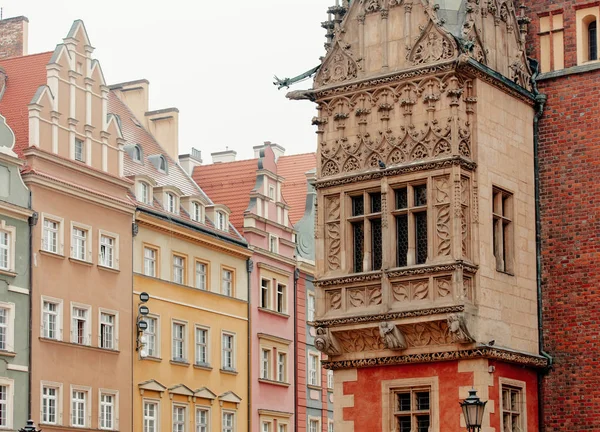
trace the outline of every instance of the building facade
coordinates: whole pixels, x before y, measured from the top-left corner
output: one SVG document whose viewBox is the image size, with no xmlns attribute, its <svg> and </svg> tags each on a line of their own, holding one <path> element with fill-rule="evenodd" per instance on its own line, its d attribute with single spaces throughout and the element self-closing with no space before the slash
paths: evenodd
<svg viewBox="0 0 600 432">
<path fill-rule="evenodd" d="M 30 255 L 30 224 L 35 221 L 30 205 L 30 193 L 20 177 L 20 169 L 23 163 L 12 150 L 15 142 L 14 133 L 0 115 L 0 357 L 3 361 L 0 365 L 0 428 L 15 429 L 24 425 L 28 418 L 29 399 L 30 345 Z"/>
<path fill-rule="evenodd" d="M 597 3 L 569 1 L 554 4 L 541 1 L 527 1 L 528 15 L 531 19 L 528 43 L 529 54 L 539 62 L 540 73 L 535 80 L 545 106 L 538 113 L 539 198 L 541 231 L 540 246 L 542 252 L 540 282 L 543 304 L 543 347 L 553 357 L 553 368 L 544 376 L 541 395 L 543 418 L 542 430 L 549 431 L 569 430 L 578 431 L 599 429 L 598 403 L 599 379 L 590 364 L 599 352 L 595 342 L 598 312 L 595 307 L 599 277 L 594 264 L 599 251 L 598 228 L 598 205 L 588 192 L 597 188 L 598 165 L 594 162 L 598 153 L 598 132 L 597 99 L 599 94 L 600 64 L 598 60 L 598 36 L 597 25 L 600 18 L 600 9 Z M 579 403 L 584 399 L 588 405 L 583 411 Z"/>
<path fill-rule="evenodd" d="M 487 405 L 482 430 L 536 430 L 538 425 L 538 372 L 549 364 L 539 351 L 536 276 L 536 240 L 533 124 L 536 100 L 530 80 L 531 70 L 524 53 L 526 22 L 512 2 L 463 2 L 432 6 L 421 3 L 376 0 L 365 2 L 344 2 L 329 9 L 327 52 L 316 75 L 313 89 L 289 93 L 291 99 L 307 99 L 317 103 L 318 116 L 313 119 L 318 135 L 316 257 L 317 310 L 315 346 L 329 356 L 323 366 L 334 371 L 334 428 L 345 431 L 458 430 L 465 425 L 458 403 L 473 386 Z"/>
</svg>

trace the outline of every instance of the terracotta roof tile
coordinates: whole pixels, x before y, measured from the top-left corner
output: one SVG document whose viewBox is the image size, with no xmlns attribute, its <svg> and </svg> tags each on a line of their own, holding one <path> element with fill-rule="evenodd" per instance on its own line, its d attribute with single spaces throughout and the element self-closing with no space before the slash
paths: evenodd
<svg viewBox="0 0 600 432">
<path fill-rule="evenodd" d="M 29 146 L 28 134 L 29 130 L 28 106 L 39 86 L 47 84 L 46 66 L 49 62 L 53 52 L 45 52 L 43 53 L 0 60 L 0 66 L 7 73 L 6 90 L 0 101 L 0 112 L 6 119 L 8 124 L 12 129 L 15 135 L 16 141 L 14 150 L 21 158 L 23 150 Z"/>
<path fill-rule="evenodd" d="M 305 174 L 306 172 L 316 168 L 316 153 L 306 153 L 304 154 L 281 156 L 277 162 L 277 174 L 284 177 L 282 192 L 284 198 L 286 202 L 290 207 L 289 212 L 290 224 L 295 225 L 303 216 L 305 211 L 307 187 L 307 180 Z"/>
</svg>

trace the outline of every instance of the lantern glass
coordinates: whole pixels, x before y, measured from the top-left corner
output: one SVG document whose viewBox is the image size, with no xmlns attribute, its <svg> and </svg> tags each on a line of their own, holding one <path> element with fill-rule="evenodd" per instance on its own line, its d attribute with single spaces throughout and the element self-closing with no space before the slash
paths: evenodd
<svg viewBox="0 0 600 432">
<path fill-rule="evenodd" d="M 480 430 L 482 423 L 483 415 L 487 401 L 484 402 L 479 399 L 476 394 L 476 392 L 474 389 L 469 391 L 469 397 L 464 400 L 460 404 L 462 409 L 466 424 L 468 430 Z"/>
</svg>

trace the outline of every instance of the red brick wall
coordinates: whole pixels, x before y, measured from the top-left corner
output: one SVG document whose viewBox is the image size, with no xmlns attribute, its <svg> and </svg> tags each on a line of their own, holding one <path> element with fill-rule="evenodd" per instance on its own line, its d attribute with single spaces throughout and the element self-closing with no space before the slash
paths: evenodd
<svg viewBox="0 0 600 432">
<path fill-rule="evenodd" d="M 0 20 L 0 58 L 5 58 L 17 56 L 21 56 L 28 53 L 24 53 L 24 38 L 28 36 L 24 32 L 24 28 L 29 21 L 26 17 L 22 16 Z"/>
<path fill-rule="evenodd" d="M 600 279 L 598 269 L 600 253 L 600 200 L 597 193 L 600 176 L 600 118 L 598 114 L 600 95 L 600 71 L 596 70 L 538 82 L 539 90 L 548 96 L 545 112 L 539 123 L 539 142 L 542 233 L 544 347 L 554 357 L 555 365 L 543 381 L 542 391 L 545 431 L 583 431 L 600 430 L 600 375 L 596 369 L 597 359 L 600 354 L 599 340 L 600 336 Z M 538 16 L 549 10 L 563 10 L 565 34 L 565 67 L 576 66 L 575 7 L 595 4 L 590 2 L 572 1 L 557 2 L 528 0 L 527 4 L 531 21 L 529 42 L 530 54 L 537 58 L 539 51 L 538 37 L 539 21 Z"/>
</svg>

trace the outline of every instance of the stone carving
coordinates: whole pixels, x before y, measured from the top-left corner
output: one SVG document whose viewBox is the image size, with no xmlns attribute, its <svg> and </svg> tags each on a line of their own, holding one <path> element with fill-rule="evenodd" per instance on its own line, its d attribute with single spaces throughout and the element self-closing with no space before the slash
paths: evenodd
<svg viewBox="0 0 600 432">
<path fill-rule="evenodd" d="M 381 288 L 378 286 L 374 287 L 360 288 L 351 288 L 347 289 L 347 294 L 348 302 L 350 306 L 356 308 L 372 306 L 381 304 Z"/>
<path fill-rule="evenodd" d="M 408 301 L 410 293 L 410 287 L 409 283 L 399 282 L 401 283 L 392 284 L 392 294 L 395 301 L 402 302 Z"/>
<path fill-rule="evenodd" d="M 439 30 L 431 19 L 428 24 L 424 29 L 409 53 L 408 57 L 410 62 L 415 65 L 425 64 L 450 59 L 456 55 L 455 43 Z"/>
<path fill-rule="evenodd" d="M 443 298 L 447 297 L 451 294 L 452 290 L 452 284 L 450 279 L 440 278 L 439 278 L 435 280 L 436 286 L 436 297 L 439 298 Z"/>
<path fill-rule="evenodd" d="M 329 54 L 326 58 L 315 79 L 316 87 L 346 81 L 357 77 L 357 73 L 360 68 L 357 62 L 352 57 L 348 47 L 343 45 L 340 41 L 337 41 Z"/>
<path fill-rule="evenodd" d="M 510 79 L 517 84 L 524 88 L 529 90 L 531 89 L 530 78 L 530 74 L 525 66 L 522 58 L 522 54 L 520 53 L 515 61 L 509 66 L 510 74 Z"/>
<path fill-rule="evenodd" d="M 342 296 L 341 289 L 336 290 L 330 290 L 326 291 L 326 297 L 327 311 L 334 310 L 341 310 Z"/>
<path fill-rule="evenodd" d="M 460 296 L 464 299 L 467 299 L 472 301 L 473 297 L 472 278 L 465 277 L 464 279 L 463 277 L 463 289 L 462 296 Z"/>
<path fill-rule="evenodd" d="M 469 205 L 470 201 L 469 196 L 470 190 L 469 183 L 469 179 L 465 177 L 461 177 L 461 193 L 460 197 L 461 203 L 461 215 L 460 219 L 461 225 L 461 231 L 462 253 L 464 257 L 468 257 L 470 248 L 469 247 Z"/>
<path fill-rule="evenodd" d="M 335 336 L 344 352 L 357 352 L 381 350 L 385 349 L 385 345 L 380 335 L 378 327 L 373 327 L 371 328 L 366 328 L 336 332 Z"/>
<path fill-rule="evenodd" d="M 411 288 L 413 300 L 423 300 L 429 298 L 429 280 L 425 279 L 426 280 L 411 281 Z"/>
<path fill-rule="evenodd" d="M 444 321 L 429 321 L 431 322 L 426 322 L 404 325 L 401 326 L 401 330 L 407 341 L 409 346 L 414 347 L 423 347 L 431 345 L 444 345 L 452 343 L 452 339 L 449 333 L 448 324 Z"/>
<path fill-rule="evenodd" d="M 403 335 L 394 323 L 384 321 L 379 324 L 379 328 L 380 336 L 384 344 L 387 349 L 395 350 L 406 349 L 407 345 L 405 339 Z"/>
<path fill-rule="evenodd" d="M 458 343 L 470 343 L 475 342 L 473 338 L 470 334 L 467 327 L 466 320 L 464 314 L 451 314 L 447 319 L 448 330 L 453 342 Z"/>
<path fill-rule="evenodd" d="M 341 245 L 340 232 L 340 225 L 338 221 L 333 223 L 327 223 L 326 226 L 327 257 L 327 265 L 329 270 L 332 271 L 336 270 L 340 268 L 340 257 L 339 257 Z"/>
<path fill-rule="evenodd" d="M 340 277 L 336 278 L 326 279 L 317 280 L 313 282 L 314 285 L 320 287 L 324 287 L 342 285 L 346 285 L 356 283 L 375 281 L 381 279 L 381 273 L 372 273 L 370 274 L 366 274 L 347 276 Z"/>
<path fill-rule="evenodd" d="M 388 271 L 386 275 L 391 278 L 418 275 L 428 275 L 434 273 L 455 271 L 459 269 L 472 274 L 476 272 L 478 267 L 461 261 L 449 264 L 434 265 L 410 269 L 396 270 Z"/>
<path fill-rule="evenodd" d="M 329 329 L 321 327 L 316 328 L 316 336 L 314 340 L 314 344 L 317 349 L 318 350 L 330 356 L 340 355 L 342 351 L 340 346 L 337 340 L 331 333 Z"/>
<path fill-rule="evenodd" d="M 435 177 L 433 182 L 434 190 L 434 200 L 436 219 L 437 250 L 436 252 L 437 256 L 449 256 L 451 252 L 451 238 L 450 215 L 450 209 L 449 180 L 448 176 L 443 176 L 439 177 Z"/>
<path fill-rule="evenodd" d="M 381 5 L 380 0 L 361 0 L 361 2 L 364 6 L 364 9 L 366 13 L 371 13 L 379 11 L 381 9 Z"/>
<path fill-rule="evenodd" d="M 339 195 L 335 195 L 326 197 L 326 221 L 336 221 L 340 219 L 340 199 Z"/>
</svg>

